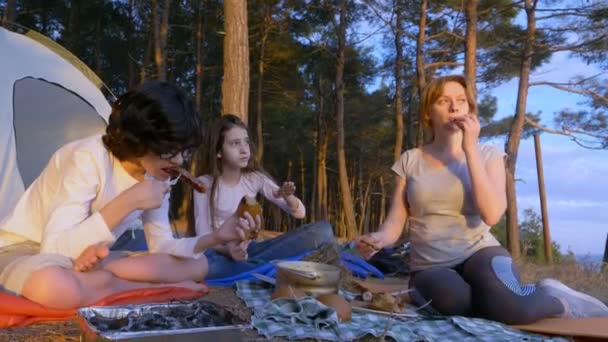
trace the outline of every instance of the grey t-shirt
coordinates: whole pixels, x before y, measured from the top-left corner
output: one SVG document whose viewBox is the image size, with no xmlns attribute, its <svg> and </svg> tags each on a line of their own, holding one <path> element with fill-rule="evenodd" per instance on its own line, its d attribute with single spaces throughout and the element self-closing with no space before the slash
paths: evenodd
<svg viewBox="0 0 608 342">
<path fill-rule="evenodd" d="M 490 226 L 483 222 L 474 202 L 466 159 L 456 160 L 440 169 L 430 167 L 423 158 L 421 149 L 417 148 L 403 153 L 398 161 L 392 166 L 392 170 L 406 179 L 408 210 L 409 236 L 411 245 L 410 268 L 415 271 L 436 267 L 450 267 L 460 264 L 477 251 L 485 247 L 501 245 L 490 232 Z M 491 145 L 479 145 L 479 153 L 484 164 L 497 158 L 503 158 L 505 154 Z"/>
</svg>

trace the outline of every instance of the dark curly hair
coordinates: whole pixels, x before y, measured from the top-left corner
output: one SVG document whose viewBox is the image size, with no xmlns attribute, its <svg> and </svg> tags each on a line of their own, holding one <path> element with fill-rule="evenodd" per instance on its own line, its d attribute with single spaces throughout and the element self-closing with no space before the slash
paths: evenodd
<svg viewBox="0 0 608 342">
<path fill-rule="evenodd" d="M 126 160 L 143 156 L 150 152 L 157 155 L 173 155 L 187 149 L 196 148 L 201 144 L 202 136 L 202 127 L 201 120 L 192 103 L 177 87 L 161 81 L 151 80 L 120 96 L 113 106 L 106 132 L 102 139 L 107 149 L 120 160 Z"/>
</svg>

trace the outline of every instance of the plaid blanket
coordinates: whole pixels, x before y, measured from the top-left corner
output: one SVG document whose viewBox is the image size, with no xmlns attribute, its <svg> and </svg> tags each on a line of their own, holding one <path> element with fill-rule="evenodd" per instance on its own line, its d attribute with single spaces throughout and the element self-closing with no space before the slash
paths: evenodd
<svg viewBox="0 0 608 342">
<path fill-rule="evenodd" d="M 392 317 L 370 313 L 353 312 L 351 322 L 340 323 L 334 310 L 309 297 L 297 300 L 285 299 L 269 300 L 274 286 L 265 283 L 254 281 L 238 281 L 237 286 L 237 296 L 244 300 L 247 306 L 253 310 L 252 325 L 267 338 L 280 337 L 291 339 L 314 338 L 335 341 L 350 341 L 371 333 L 374 337 L 389 336 L 398 341 L 548 341 L 569 341 L 562 338 L 550 337 L 522 332 L 508 327 L 500 323 L 482 319 L 457 316 L 443 317 L 428 317 L 422 316 Z"/>
</svg>

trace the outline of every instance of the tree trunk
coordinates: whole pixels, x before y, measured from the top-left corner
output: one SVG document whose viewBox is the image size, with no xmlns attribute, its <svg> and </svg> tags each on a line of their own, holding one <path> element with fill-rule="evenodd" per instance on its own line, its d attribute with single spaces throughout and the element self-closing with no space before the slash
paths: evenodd
<svg viewBox="0 0 608 342">
<path fill-rule="evenodd" d="M 367 227 L 369 220 L 368 221 L 369 215 L 369 206 L 370 208 L 369 201 L 372 182 L 372 177 L 373 176 L 369 175 L 365 189 L 360 199 L 360 208 L 361 216 L 359 222 L 358 235 L 363 234 L 367 231 Z"/>
<path fill-rule="evenodd" d="M 404 127 L 403 120 L 403 110 L 402 87 L 402 66 L 403 62 L 402 51 L 402 43 L 401 39 L 403 34 L 402 30 L 401 15 L 402 8 L 400 0 L 395 1 L 396 22 L 394 34 L 394 40 L 396 55 L 394 70 L 395 86 L 394 111 L 395 119 L 395 135 L 394 156 L 394 160 L 397 161 L 401 154 L 403 146 Z"/>
<path fill-rule="evenodd" d="M 329 140 L 329 136 L 326 128 L 325 127 L 324 110 L 325 104 L 322 86 L 322 82 L 320 79 L 318 87 L 318 96 L 319 100 L 316 123 L 317 127 L 316 129 L 318 133 L 316 155 L 316 201 L 316 206 L 315 210 L 316 220 L 328 220 L 328 199 L 326 159 Z"/>
<path fill-rule="evenodd" d="M 346 0 L 340 0 L 340 20 L 338 26 L 338 55 L 336 63 L 335 88 L 336 92 L 336 104 L 337 146 L 337 150 L 339 169 L 339 181 L 346 227 L 346 236 L 349 240 L 355 238 L 356 234 L 356 226 L 354 208 L 349 182 L 346 162 L 345 149 L 344 109 L 344 78 L 345 50 L 347 11 L 346 4 Z"/>
<path fill-rule="evenodd" d="M 2 18 L 1 17 L 2 23 L 2 25 L 8 28 L 10 28 L 10 23 L 15 23 L 16 19 L 16 0 L 7 0 Z"/>
<path fill-rule="evenodd" d="M 41 1 L 40 8 L 41 8 L 40 17 L 40 32 L 44 35 L 49 36 L 49 14 L 50 10 L 48 2 L 44 1 Z"/>
<path fill-rule="evenodd" d="M 506 165 L 507 191 L 507 229 L 508 247 L 514 259 L 520 258 L 520 248 L 516 191 L 515 176 L 517 157 L 522 132 L 525 122 L 526 106 L 532 60 L 534 49 L 535 33 L 536 27 L 535 14 L 536 0 L 525 0 L 525 9 L 527 17 L 527 30 L 522 62 L 520 70 L 520 74 L 515 116 L 513 121 L 511 127 L 506 145 L 507 159 Z"/>
<path fill-rule="evenodd" d="M 544 250 L 545 260 L 548 264 L 553 264 L 552 249 L 552 242 L 551 238 L 548 214 L 544 177 L 541 147 L 540 133 L 534 134 L 535 151 L 537 170 L 537 175 L 539 190 L 543 231 Z"/>
<path fill-rule="evenodd" d="M 383 178 L 381 175 L 380 179 L 381 191 L 380 212 L 378 223 L 379 227 L 384 221 L 386 214 L 386 192 L 385 183 Z"/>
<path fill-rule="evenodd" d="M 169 24 L 168 23 L 170 4 L 170 0 L 165 0 L 162 7 L 158 4 L 157 0 L 152 0 L 152 10 L 153 16 L 155 44 L 154 53 L 154 58 L 157 70 L 158 79 L 162 81 L 167 81 L 167 44 Z"/>
<path fill-rule="evenodd" d="M 248 122 L 249 70 L 249 55 L 247 13 L 247 2 L 243 0 L 224 0 L 225 31 L 224 46 L 224 74 L 222 84 L 222 114 L 234 114 L 238 116 L 246 123 Z"/>
<path fill-rule="evenodd" d="M 143 53 L 143 57 L 142 64 L 140 72 L 140 83 L 144 83 L 147 78 L 147 65 L 151 59 L 151 55 L 154 48 L 154 20 L 153 18 L 150 27 L 150 31 L 148 34 L 148 43 L 147 43 Z"/>
<path fill-rule="evenodd" d="M 413 148 L 416 144 L 415 138 L 415 134 L 416 128 L 415 130 L 416 117 L 419 116 L 415 114 L 413 105 L 414 101 L 414 97 L 416 92 L 417 86 L 416 88 L 415 82 L 412 81 L 413 85 L 408 100 L 407 128 L 407 132 L 406 137 L 407 145 L 406 149 L 408 150 Z"/>
<path fill-rule="evenodd" d="M 72 0 L 70 9 L 69 14 L 66 44 L 67 49 L 74 54 L 78 54 L 77 50 L 80 28 L 80 23 L 79 19 L 80 15 L 80 0 Z"/>
<path fill-rule="evenodd" d="M 427 0 L 422 0 L 421 4 L 419 24 L 419 31 L 416 46 L 416 64 L 417 86 L 420 95 L 421 96 L 426 85 L 426 81 L 424 61 L 424 44 L 425 38 L 426 22 Z M 418 119 L 417 132 L 416 145 L 421 146 L 424 139 L 424 134 L 421 114 L 419 110 Z"/>
<path fill-rule="evenodd" d="M 196 13 L 197 11 L 196 34 L 196 64 L 195 69 L 196 74 L 195 95 L 195 108 L 200 112 L 202 112 L 202 94 L 203 72 L 204 59 L 203 50 L 205 35 L 203 18 L 204 18 L 203 14 L 204 10 L 203 5 L 204 0 L 199 0 L 197 6 Z"/>
<path fill-rule="evenodd" d="M 301 147 L 298 147 L 299 154 L 300 158 L 299 163 L 300 161 L 300 192 L 301 196 L 300 196 L 302 203 L 306 203 L 306 181 L 305 183 L 306 175 L 306 166 L 305 162 L 304 153 Z"/>
<path fill-rule="evenodd" d="M 97 14 L 96 22 L 95 35 L 95 72 L 101 79 L 102 75 L 102 54 L 101 41 L 103 33 L 102 28 L 102 22 L 104 10 L 102 5 Z"/>
<path fill-rule="evenodd" d="M 269 6 L 264 13 L 264 18 L 262 22 L 262 26 L 260 36 L 260 46 L 258 66 L 258 75 L 256 97 L 256 145 L 257 143 L 256 152 L 256 159 L 261 165 L 263 158 L 264 149 L 263 128 L 263 107 L 262 94 L 264 77 L 265 65 L 264 61 L 266 44 L 270 28 L 271 12 Z"/>
<path fill-rule="evenodd" d="M 478 0 L 467 0 L 465 10 L 466 25 L 465 48 L 465 63 L 464 70 L 466 81 L 473 99 L 476 99 L 477 95 L 476 78 L 476 58 L 477 36 L 477 12 Z"/>
<path fill-rule="evenodd" d="M 131 89 L 137 84 L 136 79 L 136 67 L 134 59 L 133 61 L 134 55 L 131 54 L 135 51 L 134 33 L 135 29 L 134 16 L 134 0 L 129 0 L 128 5 L 128 18 L 129 22 L 127 26 L 127 56 L 126 56 L 128 63 L 128 88 Z"/>
</svg>

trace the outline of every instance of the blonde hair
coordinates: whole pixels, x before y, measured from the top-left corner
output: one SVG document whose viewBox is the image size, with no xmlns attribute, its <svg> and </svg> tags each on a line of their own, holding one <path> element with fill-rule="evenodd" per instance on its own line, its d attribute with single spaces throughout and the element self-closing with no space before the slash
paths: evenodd
<svg viewBox="0 0 608 342">
<path fill-rule="evenodd" d="M 438 77 L 430 81 L 424 89 L 421 104 L 421 118 L 423 126 L 428 129 L 432 129 L 432 124 L 430 114 L 432 106 L 439 98 L 442 94 L 446 83 L 451 82 L 459 83 L 465 90 L 470 112 L 475 114 L 477 111 L 477 107 L 464 76 L 460 75 L 452 75 L 448 76 Z"/>
</svg>

